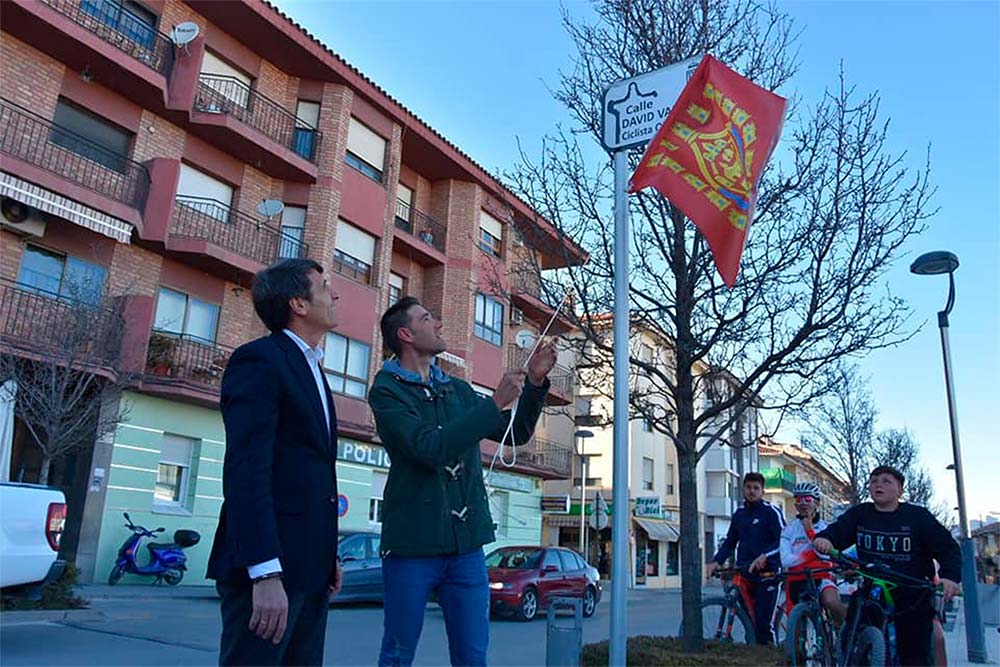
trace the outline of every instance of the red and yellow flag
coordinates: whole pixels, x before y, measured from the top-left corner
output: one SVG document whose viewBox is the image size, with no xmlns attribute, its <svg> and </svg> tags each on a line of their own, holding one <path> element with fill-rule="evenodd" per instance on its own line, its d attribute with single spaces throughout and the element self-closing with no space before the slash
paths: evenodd
<svg viewBox="0 0 1000 667">
<path fill-rule="evenodd" d="M 731 287 L 735 281 L 757 198 L 757 188 L 761 174 L 779 139 L 786 104 L 786 100 L 742 77 L 711 56 L 706 54 L 648 147 L 631 180 L 629 191 L 633 193 L 651 185 L 667 198 L 695 223 L 708 242 L 718 270 L 726 284 Z"/>
</svg>

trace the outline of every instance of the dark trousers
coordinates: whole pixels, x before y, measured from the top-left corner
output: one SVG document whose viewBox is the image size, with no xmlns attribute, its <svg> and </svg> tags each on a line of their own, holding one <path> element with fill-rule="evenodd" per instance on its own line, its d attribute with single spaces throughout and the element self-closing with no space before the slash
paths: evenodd
<svg viewBox="0 0 1000 667">
<path fill-rule="evenodd" d="M 482 548 L 456 556 L 430 557 L 402 557 L 390 556 L 383 559 L 384 603 L 384 631 L 378 663 L 382 667 L 411 666 L 422 629 L 428 597 L 435 590 L 443 613 L 449 645 L 450 660 L 453 666 L 472 667 L 485 666 L 489 639 L 489 582 Z"/>
<path fill-rule="evenodd" d="M 281 642 L 277 644 L 264 640 L 249 630 L 249 623 L 252 612 L 252 584 L 231 584 L 217 583 L 217 589 L 221 596 L 222 631 L 220 649 L 220 665 L 224 667 L 231 666 L 260 666 L 299 665 L 318 666 L 322 665 L 329 598 L 325 590 L 310 594 L 295 592 L 288 593 L 289 606 L 287 627 Z"/>
<path fill-rule="evenodd" d="M 902 666 L 919 666 L 933 664 L 933 656 L 931 652 L 933 645 L 933 627 L 934 609 L 930 596 L 923 591 L 915 591 L 898 588 L 893 594 L 896 602 L 896 613 L 894 620 L 896 631 L 896 650 Z"/>
<path fill-rule="evenodd" d="M 747 578 L 750 595 L 754 602 L 753 621 L 757 644 L 773 644 L 774 640 L 771 623 L 773 619 L 780 586 L 776 579 L 762 580 Z"/>
</svg>

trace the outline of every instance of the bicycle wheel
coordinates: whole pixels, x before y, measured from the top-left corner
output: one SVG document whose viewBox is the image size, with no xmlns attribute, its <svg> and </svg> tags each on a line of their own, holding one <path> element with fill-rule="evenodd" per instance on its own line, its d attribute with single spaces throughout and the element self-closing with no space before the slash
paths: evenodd
<svg viewBox="0 0 1000 667">
<path fill-rule="evenodd" d="M 739 606 L 733 606 L 726 598 L 709 598 L 703 601 L 701 611 L 703 638 L 736 643 L 754 644 L 756 640 L 751 620 L 744 610 Z"/>
<path fill-rule="evenodd" d="M 775 614 L 772 619 L 772 630 L 774 637 L 775 646 L 782 646 L 787 636 L 789 626 L 789 617 L 785 612 L 785 608 L 783 604 L 779 603 L 776 608 Z"/>
<path fill-rule="evenodd" d="M 793 608 L 788 621 L 788 630 L 785 642 L 786 655 L 790 665 L 794 667 L 825 667 L 833 664 L 833 650 L 824 639 L 823 622 L 817 610 L 812 604 L 800 603 Z"/>
<path fill-rule="evenodd" d="M 847 664 L 859 667 L 884 667 L 886 663 L 886 647 L 884 637 L 880 629 L 873 626 L 864 626 L 858 633 L 854 649 Z"/>
</svg>

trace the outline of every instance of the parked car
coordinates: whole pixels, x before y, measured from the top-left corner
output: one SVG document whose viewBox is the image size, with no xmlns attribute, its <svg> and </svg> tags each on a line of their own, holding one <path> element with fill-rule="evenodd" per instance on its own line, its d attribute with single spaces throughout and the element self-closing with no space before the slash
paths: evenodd
<svg viewBox="0 0 1000 667">
<path fill-rule="evenodd" d="M 381 568 L 380 545 L 380 533 L 374 532 L 341 531 L 338 540 L 338 552 L 343 570 L 343 579 L 341 592 L 334 598 L 334 602 L 363 601 L 382 602 L 384 594 Z"/>
<path fill-rule="evenodd" d="M 43 584 L 59 577 L 65 568 L 65 563 L 58 559 L 59 546 L 65 523 L 66 507 L 64 493 L 58 489 L 30 484 L 2 482 L 0 486 L 0 580 L 0 588 L 5 589 L 5 593 L 18 592 L 38 596 Z"/>
<path fill-rule="evenodd" d="M 510 546 L 496 549 L 487 556 L 486 561 L 490 583 L 491 600 L 490 605 L 491 613 L 510 613 L 524 621 L 533 621 L 539 610 L 547 608 L 550 599 L 554 596 L 583 598 L 583 616 L 590 617 L 594 614 L 602 592 L 598 571 L 572 550 L 556 547 L 524 546 Z"/>
</svg>

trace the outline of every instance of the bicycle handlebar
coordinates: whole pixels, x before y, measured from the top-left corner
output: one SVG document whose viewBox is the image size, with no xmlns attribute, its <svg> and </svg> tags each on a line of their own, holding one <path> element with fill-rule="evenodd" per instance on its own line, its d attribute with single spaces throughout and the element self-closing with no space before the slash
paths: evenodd
<svg viewBox="0 0 1000 667">
<path fill-rule="evenodd" d="M 843 565 L 859 570 L 863 573 L 884 575 L 892 580 L 891 583 L 906 587 L 922 587 L 931 590 L 937 590 L 932 582 L 918 578 L 896 571 L 889 566 L 878 562 L 865 563 L 858 559 L 850 557 L 836 549 L 831 549 L 830 556 L 835 560 Z"/>
</svg>

